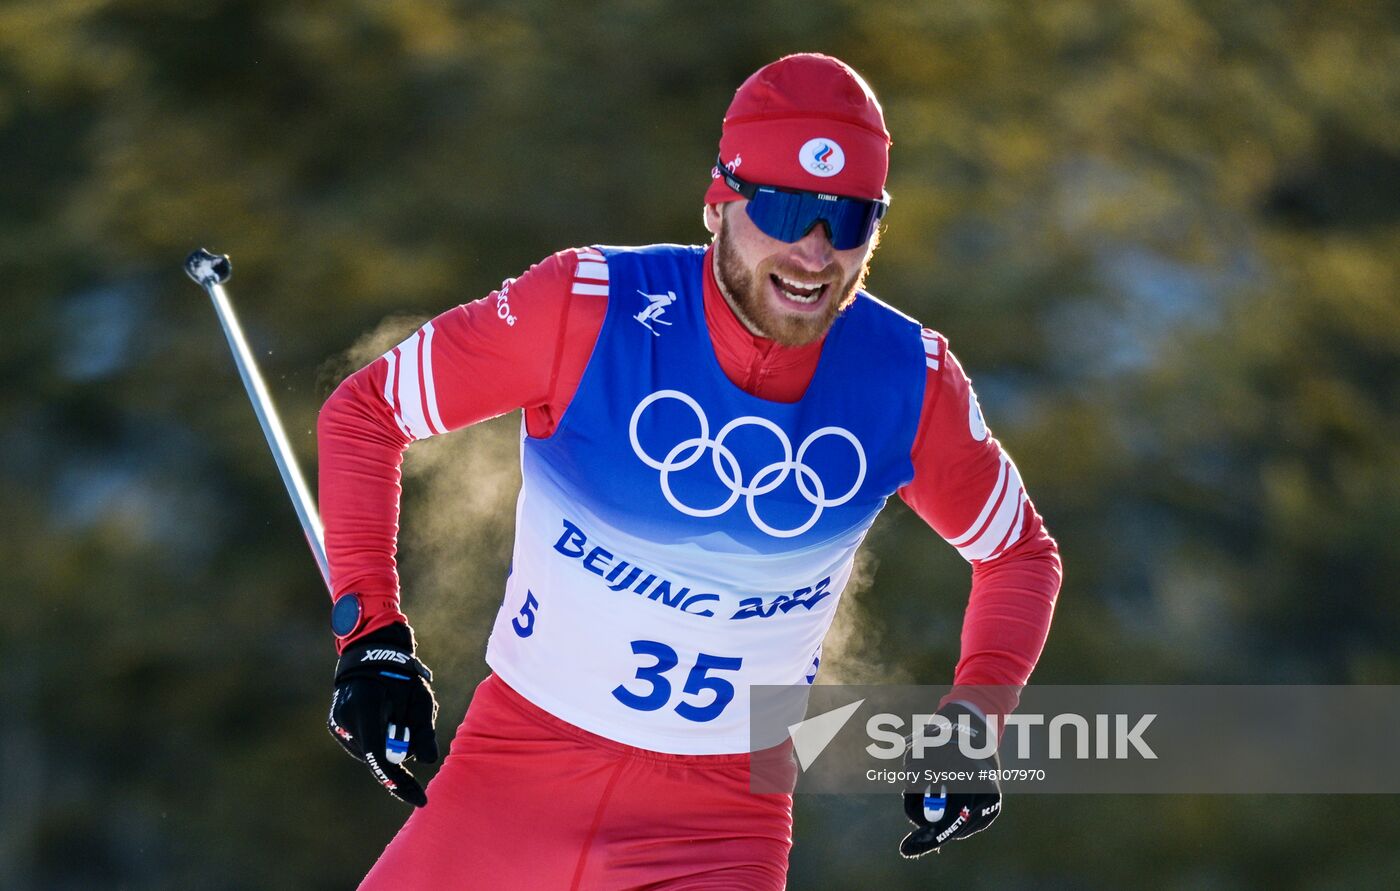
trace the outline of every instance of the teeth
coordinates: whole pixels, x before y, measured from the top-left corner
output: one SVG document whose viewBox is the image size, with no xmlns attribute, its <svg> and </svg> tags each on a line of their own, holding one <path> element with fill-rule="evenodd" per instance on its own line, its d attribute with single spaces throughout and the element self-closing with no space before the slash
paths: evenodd
<svg viewBox="0 0 1400 891">
<path fill-rule="evenodd" d="M 807 304 L 814 302 L 820 297 L 823 283 L 819 282 L 805 282 L 793 280 L 776 274 L 774 277 L 782 284 L 788 297 L 796 302 Z"/>
<path fill-rule="evenodd" d="M 822 283 L 820 282 L 813 283 L 809 282 L 804 282 L 788 279 L 779 275 L 779 279 L 785 284 L 797 289 L 806 291 L 816 289 L 821 287 Z"/>
</svg>

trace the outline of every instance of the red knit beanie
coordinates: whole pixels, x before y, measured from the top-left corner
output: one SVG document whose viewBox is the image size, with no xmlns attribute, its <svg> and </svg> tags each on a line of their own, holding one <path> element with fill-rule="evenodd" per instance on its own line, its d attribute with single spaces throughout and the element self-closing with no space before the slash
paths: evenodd
<svg viewBox="0 0 1400 891">
<path fill-rule="evenodd" d="M 719 157 L 732 172 L 747 182 L 868 199 L 881 198 L 888 170 L 888 153 L 891 140 L 884 123 L 882 107 L 862 77 L 842 61 L 822 54 L 805 53 L 786 56 L 759 69 L 740 86 L 724 118 Z M 741 199 L 714 171 L 704 202 L 714 204 Z"/>
</svg>

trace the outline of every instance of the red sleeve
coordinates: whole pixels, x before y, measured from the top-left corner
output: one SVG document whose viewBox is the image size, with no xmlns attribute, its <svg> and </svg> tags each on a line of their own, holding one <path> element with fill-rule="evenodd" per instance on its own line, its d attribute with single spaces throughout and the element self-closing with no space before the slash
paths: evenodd
<svg viewBox="0 0 1400 891">
<path fill-rule="evenodd" d="M 912 452 L 915 478 L 899 492 L 904 501 L 972 564 L 972 586 L 961 635 L 961 654 L 953 680 L 958 688 L 977 685 L 996 686 L 998 690 L 956 691 L 944 699 L 968 699 L 989 713 L 1010 714 L 1040 655 L 1047 636 L 1062 574 L 1058 549 L 1028 497 L 1017 468 L 987 428 L 971 383 L 941 334 L 924 329 L 928 371 L 920 427 Z"/>
<path fill-rule="evenodd" d="M 410 443 L 524 407 L 529 433 L 547 437 L 575 391 L 601 327 L 606 308 L 606 269 L 596 251 L 581 249 L 556 253 L 480 300 L 454 308 L 433 319 L 379 359 L 347 378 L 325 403 L 318 418 L 319 496 L 334 598 L 349 590 L 360 593 L 364 618 L 352 636 L 339 642 L 340 649 L 353 638 L 406 618 L 400 610 L 396 558 L 402 453 Z"/>
</svg>

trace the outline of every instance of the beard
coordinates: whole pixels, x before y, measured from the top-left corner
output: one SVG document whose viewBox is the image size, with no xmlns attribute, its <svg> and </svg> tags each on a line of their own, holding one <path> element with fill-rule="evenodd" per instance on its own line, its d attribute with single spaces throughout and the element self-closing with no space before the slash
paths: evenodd
<svg viewBox="0 0 1400 891">
<path fill-rule="evenodd" d="M 823 338 L 838 315 L 854 302 L 856 293 L 863 285 L 869 270 L 869 261 L 878 242 L 878 232 L 872 238 L 872 247 L 858 270 L 843 276 L 844 268 L 834 262 L 817 274 L 788 268 L 770 259 L 760 262 L 755 269 L 745 266 L 722 229 L 715 238 L 716 276 L 722 292 L 742 322 L 753 331 L 784 346 L 803 346 Z M 825 306 L 817 313 L 782 312 L 774 307 L 769 289 L 772 274 L 805 281 L 823 281 L 832 292 L 821 296 Z"/>
</svg>

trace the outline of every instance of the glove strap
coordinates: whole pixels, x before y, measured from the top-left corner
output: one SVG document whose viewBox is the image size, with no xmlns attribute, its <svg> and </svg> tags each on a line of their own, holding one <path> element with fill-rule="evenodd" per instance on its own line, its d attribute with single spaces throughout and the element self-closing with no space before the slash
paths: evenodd
<svg viewBox="0 0 1400 891">
<path fill-rule="evenodd" d="M 411 630 L 405 625 L 394 625 L 369 634 L 344 651 L 337 662 L 334 680 L 337 684 L 348 677 L 370 674 L 381 675 L 397 679 L 408 680 L 415 675 L 428 682 L 432 681 L 432 673 L 414 654 L 414 644 Z"/>
</svg>

